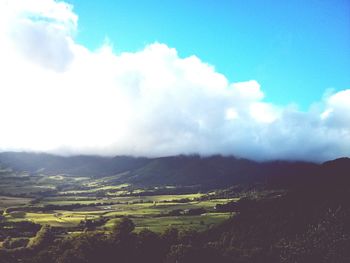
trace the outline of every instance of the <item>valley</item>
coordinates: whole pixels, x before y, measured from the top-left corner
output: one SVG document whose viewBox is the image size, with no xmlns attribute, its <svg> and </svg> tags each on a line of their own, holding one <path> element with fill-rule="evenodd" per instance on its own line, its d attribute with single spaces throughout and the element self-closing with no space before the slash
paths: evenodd
<svg viewBox="0 0 350 263">
<path fill-rule="evenodd" d="M 191 156 L 179 156 L 159 158 L 109 157 L 79 156 L 68 157 L 31 153 L 0 153 L 0 262 L 41 262 L 114 262 L 113 257 L 120 257 L 122 262 L 178 262 L 214 262 L 232 262 L 232 258 L 239 262 L 300 262 L 304 259 L 331 258 L 330 262 L 347 262 L 348 257 L 347 250 L 350 244 L 349 220 L 350 216 L 349 193 L 350 180 L 348 174 L 350 163 L 347 157 L 319 164 L 302 162 L 275 161 L 261 163 L 232 157 L 214 156 L 207 157 Z"/>
<path fill-rule="evenodd" d="M 0 182 L 0 209 L 2 213 L 1 222 L 8 224 L 22 222 L 30 222 L 42 225 L 47 224 L 58 229 L 62 233 L 66 234 L 88 230 L 109 230 L 114 223 L 125 216 L 133 219 L 136 225 L 136 231 L 146 228 L 157 232 L 161 232 L 170 227 L 187 228 L 198 230 L 204 230 L 229 218 L 233 214 L 229 212 L 219 212 L 215 210 L 216 205 L 229 202 L 240 198 L 215 198 L 215 192 L 198 192 L 188 193 L 198 189 L 185 188 L 170 186 L 141 188 L 126 184 L 115 185 L 113 182 L 117 179 L 119 175 L 99 178 L 68 176 L 63 174 L 55 175 L 48 175 L 42 174 L 30 175 L 24 172 L 19 173 L 9 172 Z M 13 238 L 18 238 L 21 236 L 16 234 Z M 176 194 L 177 190 L 181 194 Z"/>
</svg>

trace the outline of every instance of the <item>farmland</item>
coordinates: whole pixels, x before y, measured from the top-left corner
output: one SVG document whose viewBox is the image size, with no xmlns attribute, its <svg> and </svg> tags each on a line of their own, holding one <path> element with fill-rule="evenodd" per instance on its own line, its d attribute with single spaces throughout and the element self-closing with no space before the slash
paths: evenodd
<svg viewBox="0 0 350 263">
<path fill-rule="evenodd" d="M 186 189 L 173 186 L 154 187 L 148 188 L 137 187 L 127 184 L 114 184 L 119 175 L 102 178 L 77 177 L 61 174 L 55 175 L 16 173 L 9 172 L 0 182 L 0 208 L 2 212 L 1 221 L 6 224 L 26 222 L 43 225 L 49 225 L 58 229 L 64 234 L 89 230 L 109 231 L 116 222 L 126 216 L 133 219 L 137 232 L 145 228 L 157 232 L 161 232 L 170 227 L 175 227 L 182 229 L 204 230 L 229 218 L 233 213 L 215 211 L 216 205 L 238 200 L 238 198 L 215 198 L 213 193 L 201 192 L 191 188 Z"/>
</svg>

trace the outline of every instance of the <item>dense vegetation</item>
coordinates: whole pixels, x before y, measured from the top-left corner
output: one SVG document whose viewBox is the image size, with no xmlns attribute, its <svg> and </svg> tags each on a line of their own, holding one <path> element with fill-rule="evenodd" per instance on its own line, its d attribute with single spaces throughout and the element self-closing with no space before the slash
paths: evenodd
<svg viewBox="0 0 350 263">
<path fill-rule="evenodd" d="M 350 206 L 348 202 L 350 195 L 345 187 L 325 191 L 321 186 L 311 193 L 304 188 L 282 195 L 260 198 L 243 198 L 230 208 L 238 213 L 230 219 L 205 231 L 199 232 L 190 229 L 180 231 L 175 228 L 170 228 L 161 233 L 156 233 L 144 228 L 139 232 L 133 232 L 135 226 L 132 220 L 126 217 L 121 220 L 109 231 L 87 231 L 77 235 L 59 238 L 53 229 L 44 225 L 31 240 L 27 243 L 26 248 L 8 249 L 0 250 L 2 262 L 40 262 L 44 263 L 57 262 L 169 262 L 251 262 L 332 262 L 336 263 L 349 262 L 350 258 Z M 11 240 L 5 241 L 10 244 Z"/>
</svg>

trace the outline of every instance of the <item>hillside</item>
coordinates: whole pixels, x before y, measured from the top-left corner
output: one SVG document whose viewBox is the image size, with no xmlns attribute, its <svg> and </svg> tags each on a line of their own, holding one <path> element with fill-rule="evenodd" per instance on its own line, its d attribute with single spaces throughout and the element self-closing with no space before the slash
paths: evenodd
<svg viewBox="0 0 350 263">
<path fill-rule="evenodd" d="M 20 153 L 9 152 L 0 154 L 0 165 L 18 172 L 26 171 L 32 174 L 45 174 L 49 175 L 60 174 L 71 176 L 85 176 L 97 178 L 107 176 L 111 176 L 119 174 L 117 183 L 129 183 L 142 186 L 173 185 L 184 186 L 197 186 L 209 188 L 220 187 L 226 187 L 235 184 L 266 183 L 278 186 L 289 186 L 312 183 L 316 176 L 337 174 L 347 176 L 350 166 L 350 158 L 343 158 L 319 164 L 304 162 L 290 162 L 286 161 L 256 162 L 251 160 L 220 156 L 201 157 L 196 155 L 188 156 L 179 156 L 156 158 L 139 158 L 124 156 L 109 157 L 93 156 L 77 156 L 65 157 L 40 153 Z"/>
<path fill-rule="evenodd" d="M 59 174 L 61 173 L 74 176 L 107 176 L 135 169 L 144 165 L 148 162 L 148 158 L 137 158 L 125 156 L 107 157 L 82 155 L 65 157 L 43 153 L 17 152 L 4 152 L 0 154 L 0 164 L 4 167 L 9 167 L 16 171 L 26 171 L 33 174 L 37 173 L 52 174 Z"/>
</svg>

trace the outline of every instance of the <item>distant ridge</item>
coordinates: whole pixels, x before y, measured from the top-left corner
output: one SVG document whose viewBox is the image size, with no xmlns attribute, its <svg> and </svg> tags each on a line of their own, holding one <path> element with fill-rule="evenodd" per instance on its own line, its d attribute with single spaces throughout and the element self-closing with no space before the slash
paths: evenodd
<svg viewBox="0 0 350 263">
<path fill-rule="evenodd" d="M 138 158 L 125 156 L 107 157 L 88 155 L 80 155 L 65 157 L 51 154 L 43 153 L 17 152 L 4 152 L 0 154 L 0 165 L 11 168 L 16 171 L 26 171 L 30 173 L 35 173 L 40 172 L 48 174 L 53 174 L 62 173 L 75 176 L 102 176 L 113 175 L 130 169 L 134 169 L 143 165 L 149 160 L 146 158 Z"/>
<path fill-rule="evenodd" d="M 17 152 L 1 152 L 0 157 L 0 166 L 19 172 L 25 171 L 31 174 L 41 173 L 50 175 L 59 173 L 74 176 L 102 177 L 120 174 L 119 182 L 146 186 L 165 185 L 179 185 L 183 186 L 196 185 L 206 187 L 224 187 L 236 184 L 263 183 L 275 184 L 280 186 L 314 182 L 316 176 L 335 175 L 347 176 L 350 170 L 350 158 L 342 158 L 319 164 L 308 162 L 272 161 L 266 162 L 258 162 L 246 159 L 241 159 L 231 156 L 226 157 L 218 155 L 203 157 L 196 155 L 184 155 L 156 158 L 133 157 L 127 156 L 106 157 L 82 155 L 66 157 L 43 153 Z"/>
</svg>

